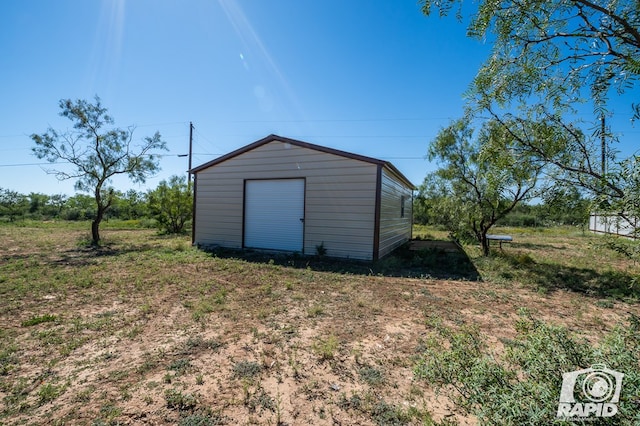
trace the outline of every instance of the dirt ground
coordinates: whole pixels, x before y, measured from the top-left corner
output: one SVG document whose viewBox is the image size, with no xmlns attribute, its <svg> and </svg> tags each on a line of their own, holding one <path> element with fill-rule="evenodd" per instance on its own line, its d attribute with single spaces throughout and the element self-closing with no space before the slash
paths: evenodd
<svg viewBox="0 0 640 426">
<path fill-rule="evenodd" d="M 563 325 L 594 341 L 625 319 L 628 312 L 640 313 L 637 305 L 616 301 L 603 303 L 598 299 L 562 289 L 545 294 L 513 283 L 342 273 L 269 262 L 263 263 L 230 257 L 219 257 L 190 248 L 187 239 L 162 239 L 147 231 L 111 231 L 111 243 L 100 252 L 77 245 L 81 232 L 40 229 L 0 230 L 0 268 L 2 339 L 1 424 L 141 424 L 156 425 L 175 424 L 346 425 L 419 424 L 454 419 L 463 424 L 476 424 L 473 418 L 462 416 L 445 396 L 435 394 L 429 383 L 415 379 L 412 371 L 421 343 L 431 333 L 426 318 L 437 317 L 450 324 L 475 324 L 487 335 L 493 349 L 500 353 L 503 340 L 515 337 L 514 324 L 519 308 L 526 307 L 542 319 Z"/>
</svg>

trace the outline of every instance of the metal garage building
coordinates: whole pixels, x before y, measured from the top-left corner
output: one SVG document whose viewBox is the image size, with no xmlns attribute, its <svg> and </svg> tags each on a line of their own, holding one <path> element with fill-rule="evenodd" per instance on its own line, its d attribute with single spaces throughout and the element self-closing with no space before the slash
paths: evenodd
<svg viewBox="0 0 640 426">
<path fill-rule="evenodd" d="M 200 246 L 216 246 L 232 248 L 249 248 L 290 251 L 311 255 L 316 254 L 316 247 L 322 245 L 327 256 L 369 260 L 381 258 L 411 238 L 413 185 L 389 162 L 312 144 L 275 135 L 271 135 L 244 147 L 192 169 L 195 178 L 194 195 L 193 243 Z"/>
</svg>

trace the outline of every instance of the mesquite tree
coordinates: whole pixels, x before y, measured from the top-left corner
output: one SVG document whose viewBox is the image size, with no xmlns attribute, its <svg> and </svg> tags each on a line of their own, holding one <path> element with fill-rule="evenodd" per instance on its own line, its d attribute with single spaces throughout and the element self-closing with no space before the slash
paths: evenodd
<svg viewBox="0 0 640 426">
<path fill-rule="evenodd" d="M 59 101 L 60 115 L 74 122 L 73 129 L 62 132 L 49 128 L 44 134 L 32 134 L 31 137 L 36 145 L 33 149 L 35 155 L 50 162 L 68 162 L 74 167 L 73 171 L 59 170 L 47 170 L 61 180 L 76 179 L 75 186 L 77 190 L 93 193 L 96 205 L 96 213 L 91 226 L 93 244 L 97 245 L 100 241 L 99 226 L 105 214 L 115 200 L 115 190 L 109 186 L 113 177 L 119 175 L 127 175 L 133 182 L 141 183 L 159 170 L 157 150 L 166 150 L 166 145 L 157 131 L 152 137 L 145 137 L 138 145 L 133 142 L 134 126 L 123 129 L 112 126 L 115 122 L 101 103 L 100 98 L 96 96 L 94 103 L 83 100 L 64 99 Z"/>
<path fill-rule="evenodd" d="M 481 246 L 483 255 L 489 256 L 489 243 L 486 235 L 497 222 L 515 208 L 517 204 L 535 196 L 539 178 L 544 166 L 537 158 L 514 150 L 514 138 L 496 122 L 485 122 L 477 132 L 472 128 L 470 123 L 464 120 L 458 120 L 440 132 L 430 145 L 428 153 L 430 160 L 437 160 L 441 168 L 427 177 L 421 191 L 428 193 L 430 199 L 439 200 L 439 208 L 451 232 L 459 237 L 465 234 L 472 234 Z"/>
<path fill-rule="evenodd" d="M 460 20 L 470 11 L 467 35 L 492 44 L 492 53 L 480 68 L 467 93 L 469 99 L 467 116 L 489 117 L 513 134 L 520 151 L 529 151 L 549 164 L 547 172 L 569 188 L 578 187 L 592 194 L 599 208 L 630 217 L 640 217 L 640 206 L 637 195 L 640 191 L 640 156 L 636 152 L 624 158 L 618 157 L 613 146 L 619 133 L 607 124 L 614 114 L 630 114 L 636 120 L 640 119 L 640 100 L 630 95 L 627 107 L 613 109 L 612 100 L 621 100 L 620 94 L 634 94 L 640 81 L 640 6 L 637 0 L 611 0 L 606 2 L 589 0 L 552 0 L 544 1 L 480 0 L 475 7 L 463 9 L 461 0 L 420 0 L 425 15 L 455 13 Z M 563 145 L 559 145 L 556 139 L 533 139 L 521 137 L 523 128 L 532 122 L 545 122 L 556 127 Z M 583 118 L 587 107 L 592 107 L 591 117 Z"/>
</svg>

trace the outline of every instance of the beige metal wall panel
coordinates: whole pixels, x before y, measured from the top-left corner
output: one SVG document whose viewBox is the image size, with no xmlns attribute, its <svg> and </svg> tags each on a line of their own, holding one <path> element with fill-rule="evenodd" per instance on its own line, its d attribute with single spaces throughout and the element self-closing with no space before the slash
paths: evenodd
<svg viewBox="0 0 640 426">
<path fill-rule="evenodd" d="M 277 141 L 272 141 L 197 172 L 196 219 L 194 240 L 196 244 L 241 248 L 243 227 L 243 189 L 245 180 L 264 179 L 306 178 L 304 236 L 304 253 L 314 255 L 317 246 L 323 243 L 327 256 L 345 257 L 369 260 L 373 258 L 374 221 L 377 165 L 358 160 Z"/>
<path fill-rule="evenodd" d="M 385 168 L 382 169 L 381 190 L 379 257 L 380 259 L 411 238 L 412 216 L 412 190 L 404 184 Z M 402 206 L 402 200 L 404 200 L 404 210 Z"/>
</svg>

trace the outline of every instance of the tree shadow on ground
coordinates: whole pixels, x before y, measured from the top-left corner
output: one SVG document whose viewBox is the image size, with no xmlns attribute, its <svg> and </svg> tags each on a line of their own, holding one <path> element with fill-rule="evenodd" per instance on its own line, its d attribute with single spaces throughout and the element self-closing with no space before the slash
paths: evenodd
<svg viewBox="0 0 640 426">
<path fill-rule="evenodd" d="M 437 248 L 431 248 L 419 250 L 411 250 L 409 244 L 405 244 L 389 255 L 378 261 L 362 261 L 321 256 L 307 256 L 296 253 L 254 250 L 239 250 L 223 248 L 202 248 L 214 257 L 239 259 L 254 263 L 266 263 L 300 269 L 310 268 L 314 271 L 361 275 L 377 275 L 390 277 L 425 278 L 480 281 L 481 277 L 471 260 L 464 251 L 460 250 L 453 252 Z"/>
<path fill-rule="evenodd" d="M 15 253 L 0 255 L 0 264 L 7 263 L 9 264 L 19 262 L 31 262 L 54 265 L 81 266 L 96 264 L 99 257 L 108 256 L 113 256 L 122 253 L 122 251 L 107 247 L 77 247 L 75 248 L 57 251 L 46 251 L 30 253 Z"/>
<path fill-rule="evenodd" d="M 514 242 L 511 247 L 518 248 L 524 248 L 534 250 L 562 250 L 566 248 L 562 246 L 557 244 L 534 243 L 526 242 Z"/>
<path fill-rule="evenodd" d="M 551 292 L 559 290 L 565 290 L 583 294 L 587 296 L 602 298 L 609 298 L 637 302 L 640 298 L 640 277 L 623 271 L 611 270 L 600 272 L 591 268 L 582 268 L 546 262 L 539 262 L 520 256 L 503 254 L 502 256 L 512 268 L 512 273 L 505 271 L 501 274 L 506 278 L 515 274 L 523 274 L 523 281 L 535 285 L 540 291 Z"/>
<path fill-rule="evenodd" d="M 144 244 L 121 246 L 114 244 L 93 245 L 87 244 L 74 248 L 54 253 L 54 259 L 48 260 L 53 264 L 78 267 L 97 264 L 100 258 L 109 257 L 114 257 L 133 252 L 138 253 L 153 250 L 154 246 L 151 244 Z"/>
</svg>

